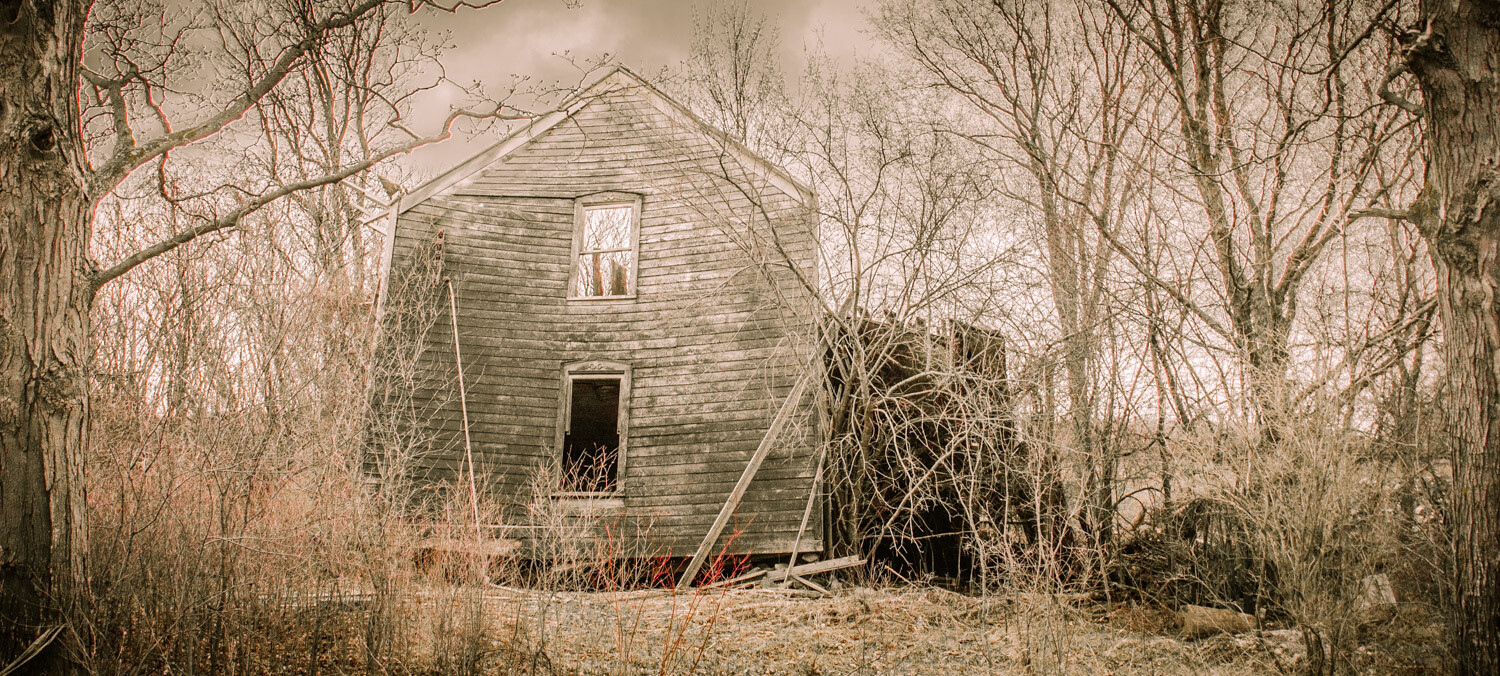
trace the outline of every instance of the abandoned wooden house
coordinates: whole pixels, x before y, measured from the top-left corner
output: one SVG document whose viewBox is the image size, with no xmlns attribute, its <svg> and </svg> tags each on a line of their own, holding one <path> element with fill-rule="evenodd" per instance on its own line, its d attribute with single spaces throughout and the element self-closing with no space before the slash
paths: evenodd
<svg viewBox="0 0 1500 676">
<path fill-rule="evenodd" d="M 380 309 L 390 337 L 413 331 L 411 346 L 391 337 L 383 350 L 412 356 L 409 372 L 386 383 L 406 382 L 409 395 L 386 399 L 385 415 L 407 418 L 405 443 L 375 452 L 376 463 L 401 461 L 419 483 L 464 482 L 472 466 L 479 492 L 506 507 L 488 524 L 524 545 L 534 537 L 538 509 L 609 523 L 663 555 L 684 557 L 703 547 L 743 554 L 818 552 L 824 543 L 822 507 L 813 499 L 818 420 L 805 375 L 815 371 L 817 289 L 815 198 L 808 188 L 625 69 L 615 69 L 556 109 L 399 199 L 388 213 Z M 417 296 L 431 300 L 425 322 L 395 314 Z"/>
</svg>

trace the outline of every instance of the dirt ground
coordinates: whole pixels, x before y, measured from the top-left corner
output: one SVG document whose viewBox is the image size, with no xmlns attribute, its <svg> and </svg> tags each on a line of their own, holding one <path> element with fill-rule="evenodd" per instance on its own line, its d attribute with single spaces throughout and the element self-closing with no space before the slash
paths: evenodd
<svg viewBox="0 0 1500 676">
<path fill-rule="evenodd" d="M 1188 642 L 1172 636 L 1171 613 L 1128 605 L 1075 607 L 1051 597 L 1031 596 L 981 600 L 940 589 L 844 589 L 829 597 L 807 597 L 783 590 L 754 589 L 677 594 L 664 590 L 611 593 L 548 593 L 501 589 L 485 592 L 493 648 L 479 663 L 485 673 L 624 674 L 983 674 L 988 673 L 1167 674 L 1298 673 L 1305 657 L 1293 646 L 1266 635 L 1220 636 Z M 1441 642 L 1435 628 L 1402 626 L 1388 631 L 1412 641 L 1371 638 L 1383 648 L 1361 647 L 1354 670 L 1360 673 L 1436 673 L 1429 656 L 1413 658 L 1409 643 Z"/>
</svg>

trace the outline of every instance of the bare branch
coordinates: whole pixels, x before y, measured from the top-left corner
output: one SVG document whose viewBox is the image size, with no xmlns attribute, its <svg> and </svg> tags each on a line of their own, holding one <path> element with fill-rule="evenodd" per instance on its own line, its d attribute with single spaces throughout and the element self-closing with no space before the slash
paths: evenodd
<svg viewBox="0 0 1500 676">
<path fill-rule="evenodd" d="M 213 135 L 241 117 L 291 73 L 303 56 L 310 52 L 327 33 L 353 24 L 389 0 L 363 0 L 350 9 L 309 25 L 301 40 L 287 48 L 266 71 L 223 109 L 199 124 L 177 131 L 170 131 L 157 139 L 139 146 L 133 140 L 127 145 L 117 147 L 113 156 L 100 167 L 94 170 L 89 178 L 89 193 L 96 199 L 114 189 L 131 171 L 173 150 L 196 142 Z M 120 106 L 115 105 L 117 134 L 122 125 Z"/>
<path fill-rule="evenodd" d="M 410 152 L 420 147 L 451 138 L 451 127 L 460 118 L 482 119 L 486 118 L 507 119 L 502 114 L 503 106 L 498 106 L 492 113 L 480 113 L 465 109 L 454 110 L 447 117 L 439 133 L 425 137 L 416 138 L 361 161 L 325 175 L 287 184 L 243 202 L 229 213 L 197 226 L 180 232 L 127 256 L 113 265 L 94 274 L 92 281 L 96 291 L 104 284 L 124 274 L 144 262 L 204 235 L 234 227 L 248 215 L 278 199 L 306 190 L 336 183 L 362 172 L 389 158 Z"/>
<path fill-rule="evenodd" d="M 1182 306 L 1198 317 L 1213 331 L 1226 339 L 1238 344 L 1235 335 L 1188 297 L 1179 289 L 1161 279 L 1140 261 L 1105 228 L 1101 227 L 1097 229 L 1101 237 L 1112 247 L 1139 273 L 1148 279 L 1152 284 L 1165 291 Z"/>
<path fill-rule="evenodd" d="M 1401 209 L 1367 208 L 1350 212 L 1349 217 L 1350 221 L 1362 218 L 1383 218 L 1415 222 L 1410 210 Z"/>
<path fill-rule="evenodd" d="M 1292 400 L 1294 403 L 1303 401 L 1335 378 L 1338 374 L 1351 367 L 1361 353 L 1415 327 L 1417 335 L 1424 337 L 1429 335 L 1432 317 L 1437 308 L 1437 300 L 1429 299 L 1420 304 L 1401 321 L 1365 341 L 1363 345 L 1348 351 L 1337 365 L 1326 372 L 1321 377 L 1302 388 Z M 1379 365 L 1354 380 L 1345 390 L 1346 392 L 1358 385 L 1369 382 L 1390 369 L 1404 356 L 1416 348 L 1420 341 L 1416 341 L 1411 344 L 1395 350 Z"/>
<path fill-rule="evenodd" d="M 438 0 L 410 0 L 409 7 L 412 12 L 424 7 L 429 7 L 439 11 L 454 13 L 462 8 L 475 9 L 481 9 L 500 4 L 504 0 L 456 0 L 450 4 L 445 4 Z M 576 0 L 572 0 L 569 4 L 576 4 Z"/>
<path fill-rule="evenodd" d="M 133 68 L 114 79 L 105 78 L 86 67 L 80 68 L 85 80 L 104 93 L 109 103 L 115 136 L 113 155 L 117 158 L 128 153 L 136 147 L 133 131 L 129 124 L 127 106 L 123 89 L 138 75 Z"/>
<path fill-rule="evenodd" d="M 1381 82 L 1378 88 L 1378 94 L 1382 100 L 1406 111 L 1419 118 L 1425 116 L 1421 107 L 1396 93 L 1391 90 L 1390 86 L 1394 80 L 1402 74 L 1410 71 L 1407 62 L 1401 61 L 1392 66 Z"/>
</svg>

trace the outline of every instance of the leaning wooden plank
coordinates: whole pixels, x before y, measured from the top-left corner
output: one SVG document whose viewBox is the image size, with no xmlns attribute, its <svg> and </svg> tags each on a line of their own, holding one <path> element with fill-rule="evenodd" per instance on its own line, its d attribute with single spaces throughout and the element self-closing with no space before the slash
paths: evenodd
<svg viewBox="0 0 1500 676">
<path fill-rule="evenodd" d="M 781 569 L 770 572 L 766 577 L 772 581 L 779 581 L 787 577 L 789 573 L 794 576 L 805 576 L 853 567 L 861 565 L 866 562 L 857 556 L 849 556 L 840 558 L 800 565 L 790 569 Z"/>
<path fill-rule="evenodd" d="M 795 567 L 797 559 L 801 552 L 800 547 L 812 512 L 822 479 L 824 468 L 824 462 L 828 447 L 825 443 L 820 450 L 813 479 L 800 525 L 796 535 L 788 562 L 788 568 Z"/>
<path fill-rule="evenodd" d="M 488 584 L 488 573 L 489 557 L 482 554 L 483 535 L 478 503 L 465 384 L 456 307 L 456 295 L 451 278 L 446 281 L 450 304 L 450 314 L 463 424 L 465 458 L 468 471 L 468 481 L 474 521 L 475 538 L 474 543 L 475 553 L 481 554 L 476 560 L 476 578 Z"/>
<path fill-rule="evenodd" d="M 776 439 L 800 403 L 811 379 L 813 369 L 807 368 L 803 373 L 779 410 L 711 527 L 693 556 L 678 583 L 679 590 L 689 588 L 708 555 L 735 511 L 759 468 L 768 454 Z"/>
</svg>

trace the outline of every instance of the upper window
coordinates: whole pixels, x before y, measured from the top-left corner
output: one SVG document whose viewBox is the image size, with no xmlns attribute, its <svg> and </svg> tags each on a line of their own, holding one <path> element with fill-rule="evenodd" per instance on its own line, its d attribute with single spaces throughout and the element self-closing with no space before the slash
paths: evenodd
<svg viewBox="0 0 1500 676">
<path fill-rule="evenodd" d="M 602 193 L 577 200 L 575 219 L 574 258 L 568 297 L 578 299 L 633 297 L 635 293 L 640 203 L 640 196 L 621 193 Z"/>
</svg>

